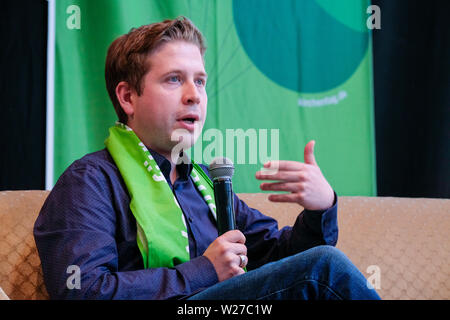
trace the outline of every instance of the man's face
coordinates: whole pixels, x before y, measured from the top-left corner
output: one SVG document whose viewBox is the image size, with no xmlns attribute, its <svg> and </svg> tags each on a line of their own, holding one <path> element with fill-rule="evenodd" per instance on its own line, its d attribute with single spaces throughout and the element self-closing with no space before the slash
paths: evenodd
<svg viewBox="0 0 450 320">
<path fill-rule="evenodd" d="M 202 57 L 199 49 L 196 45 L 183 41 L 172 41 L 163 45 L 148 57 L 150 68 L 142 81 L 143 89 L 140 96 L 133 92 L 131 99 L 134 109 L 134 113 L 129 119 L 128 124 L 134 131 L 144 144 L 168 158 L 173 148 L 178 144 L 180 135 L 183 137 L 183 149 L 190 147 L 198 137 L 203 127 L 205 121 L 207 108 L 206 79 L 207 78 Z"/>
</svg>

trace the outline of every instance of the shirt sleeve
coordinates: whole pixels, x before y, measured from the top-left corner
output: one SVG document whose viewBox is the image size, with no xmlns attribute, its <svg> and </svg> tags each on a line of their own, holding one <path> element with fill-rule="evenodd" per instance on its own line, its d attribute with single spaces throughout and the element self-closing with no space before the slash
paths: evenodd
<svg viewBox="0 0 450 320">
<path fill-rule="evenodd" d="M 239 228 L 245 234 L 249 261 L 247 267 L 249 270 L 254 269 L 265 264 L 300 252 L 319 245 L 329 245 L 336 246 L 338 234 L 337 217 L 337 196 L 335 192 L 334 205 L 325 211 L 314 211 L 304 210 L 298 216 L 293 226 L 289 226 L 279 229 L 277 221 L 263 214 L 259 211 L 249 207 L 235 195 L 235 204 L 236 222 Z"/>
<path fill-rule="evenodd" d="M 52 299 L 166 299 L 177 298 L 190 295 L 219 281 L 210 261 L 204 257 L 198 257 L 172 268 L 158 268 L 122 271 L 118 254 L 118 238 L 122 234 L 116 231 L 122 227 L 117 212 L 118 206 L 113 183 L 103 169 L 92 163 L 88 165 L 72 165 L 60 178 L 46 200 L 35 223 L 34 235 L 42 266 L 46 288 Z"/>
</svg>

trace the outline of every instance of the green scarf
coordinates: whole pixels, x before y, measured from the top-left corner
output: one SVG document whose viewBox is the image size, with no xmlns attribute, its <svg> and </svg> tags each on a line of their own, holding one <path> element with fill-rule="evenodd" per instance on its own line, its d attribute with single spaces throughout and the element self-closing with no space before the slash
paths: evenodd
<svg viewBox="0 0 450 320">
<path fill-rule="evenodd" d="M 105 140 L 105 145 L 115 162 L 124 180 L 131 198 L 130 208 L 137 221 L 137 243 L 143 258 L 145 268 L 171 267 L 190 260 L 187 228 L 183 213 L 163 174 L 148 150 L 132 130 L 124 124 L 118 122 L 109 129 L 110 136 Z M 196 187 L 200 192 L 215 218 L 216 218 L 213 184 L 201 167 L 193 162 L 191 177 Z"/>
</svg>

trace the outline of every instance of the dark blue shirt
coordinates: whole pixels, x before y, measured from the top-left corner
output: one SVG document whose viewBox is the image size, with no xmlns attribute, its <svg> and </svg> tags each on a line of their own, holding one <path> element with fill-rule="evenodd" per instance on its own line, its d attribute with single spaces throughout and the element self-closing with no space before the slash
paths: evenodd
<svg viewBox="0 0 450 320">
<path fill-rule="evenodd" d="M 51 299 L 176 299 L 186 297 L 218 282 L 217 274 L 211 262 L 202 254 L 218 236 L 216 224 L 205 202 L 190 178 L 192 165 L 177 165 L 178 178 L 172 186 L 169 176 L 171 165 L 169 161 L 155 152 L 151 152 L 174 193 L 186 218 L 190 252 L 190 261 L 178 265 L 173 268 L 161 268 L 143 269 L 143 260 L 136 241 L 136 221 L 129 207 L 130 199 L 126 186 L 108 150 L 104 149 L 87 155 L 73 163 L 60 177 L 45 202 L 34 226 L 34 236 L 42 264 L 45 284 Z M 304 211 L 300 213 L 293 227 L 285 227 L 278 231 L 277 221 L 249 207 L 235 195 L 236 226 L 245 234 L 249 261 L 246 270 L 251 270 L 265 264 L 322 244 L 335 245 L 337 241 L 337 196 L 333 207 L 323 212 Z M 79 268 L 79 288 L 77 288 L 76 272 L 73 265 Z M 208 174 L 207 167 L 202 165 L 203 170 Z"/>
</svg>

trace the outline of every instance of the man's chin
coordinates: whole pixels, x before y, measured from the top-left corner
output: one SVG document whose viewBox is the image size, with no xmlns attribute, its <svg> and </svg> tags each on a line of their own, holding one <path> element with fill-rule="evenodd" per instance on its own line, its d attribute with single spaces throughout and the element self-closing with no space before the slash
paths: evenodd
<svg viewBox="0 0 450 320">
<path fill-rule="evenodd" d="M 200 136 L 202 131 L 203 126 L 200 122 L 196 122 L 193 130 L 188 130 L 185 128 L 177 128 L 172 132 L 171 137 L 171 142 L 172 148 L 171 152 L 172 162 L 176 163 L 179 157 L 179 154 L 184 150 L 190 149 L 195 143 Z"/>
<path fill-rule="evenodd" d="M 185 132 L 179 135 L 180 131 L 174 132 L 172 135 L 172 139 L 171 158 L 171 162 L 174 163 L 179 164 L 180 161 L 185 161 L 186 159 L 180 159 L 180 155 L 185 155 L 184 150 L 187 150 L 192 147 L 195 143 L 198 137 L 194 136 L 193 132 L 188 134 Z M 186 156 L 182 157 L 186 158 Z"/>
<path fill-rule="evenodd" d="M 200 125 L 198 121 L 192 127 L 188 129 L 186 128 L 182 128 L 178 127 L 172 131 L 171 137 L 171 141 L 173 141 L 188 146 L 188 148 L 192 146 L 198 138 L 200 135 L 202 131 L 203 125 Z"/>
</svg>

